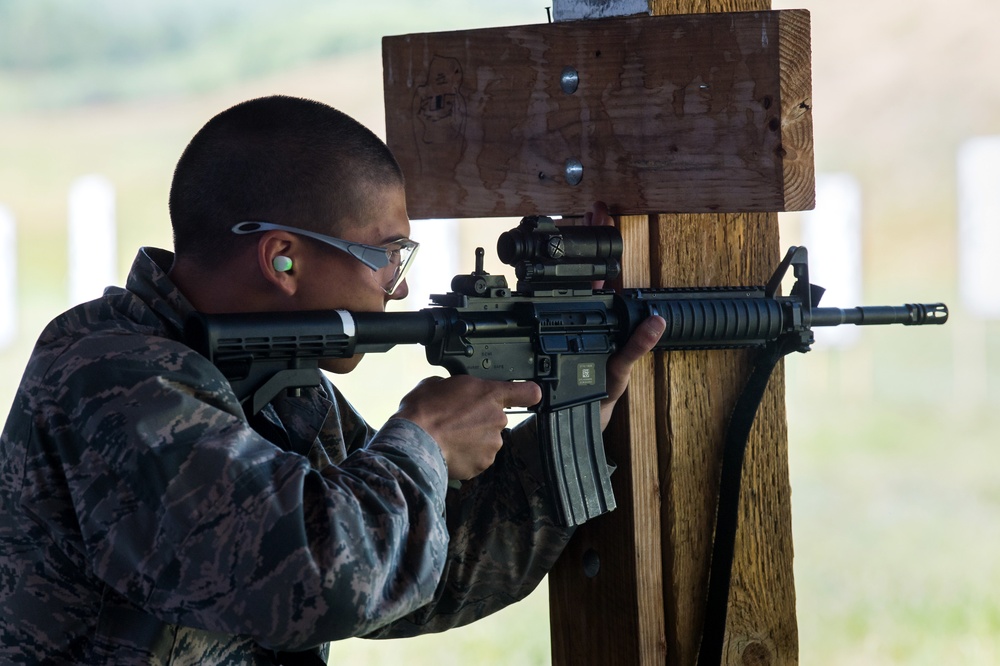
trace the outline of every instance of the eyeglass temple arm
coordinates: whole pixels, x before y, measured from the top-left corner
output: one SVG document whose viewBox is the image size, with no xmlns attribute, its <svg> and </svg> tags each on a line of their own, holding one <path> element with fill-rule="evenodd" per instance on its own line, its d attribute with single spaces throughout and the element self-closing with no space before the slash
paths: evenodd
<svg viewBox="0 0 1000 666">
<path fill-rule="evenodd" d="M 344 240 L 304 229 L 267 222 L 255 221 L 244 221 L 233 226 L 231 232 L 241 235 L 273 230 L 283 231 L 312 238 L 343 251 L 347 252 L 373 270 L 377 270 L 388 265 L 389 259 L 384 249 L 374 246 Z M 251 224 L 255 228 L 245 228 Z"/>
</svg>

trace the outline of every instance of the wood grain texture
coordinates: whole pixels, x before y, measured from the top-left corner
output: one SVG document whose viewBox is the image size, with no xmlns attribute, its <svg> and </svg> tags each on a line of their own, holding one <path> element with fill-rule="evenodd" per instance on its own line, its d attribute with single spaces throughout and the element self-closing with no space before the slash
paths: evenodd
<svg viewBox="0 0 1000 666">
<path fill-rule="evenodd" d="M 605 434 L 606 452 L 618 467 L 612 478 L 618 509 L 581 527 L 552 572 L 549 581 L 553 664 L 602 664 L 659 665 L 665 662 L 667 651 L 660 531 L 661 500 L 656 432 L 656 410 L 649 407 L 655 402 L 654 359 L 651 355 L 640 360 L 633 369 L 629 388 Z M 650 285 L 649 217 L 628 216 L 618 219 L 624 242 L 622 287 Z M 601 566 L 595 575 L 587 575 L 585 563 L 593 563 L 597 557 Z"/>
<path fill-rule="evenodd" d="M 677 352 L 656 356 L 651 386 L 646 365 L 632 380 L 626 409 L 620 409 L 606 435 L 607 446 L 621 466 L 614 478 L 619 510 L 581 527 L 550 580 L 554 665 L 656 664 L 687 666 L 696 662 L 702 629 L 716 511 L 722 447 L 730 413 L 752 366 L 752 351 Z M 729 665 L 792 665 L 798 663 L 783 368 L 780 363 L 767 389 L 748 443 L 723 663 Z M 626 245 L 625 271 L 656 286 L 692 286 L 762 284 L 781 260 L 776 215 L 772 213 L 738 214 L 669 214 L 620 218 Z M 781 123 L 781 144 L 785 154 L 783 196 L 790 206 L 812 206 L 811 110 L 808 56 L 800 67 L 795 62 L 807 44 L 808 15 L 799 15 L 779 29 L 785 64 L 780 66 L 786 100 L 793 99 L 797 111 Z M 649 0 L 652 13 L 767 11 L 769 0 L 701 1 L 697 0 Z M 584 552 L 599 552 L 622 568 L 581 582 L 577 570 Z M 640 587 L 640 580 L 656 580 L 645 568 L 657 555 L 662 563 L 660 599 Z M 604 635 L 593 635 L 595 618 L 610 620 Z M 663 633 L 647 629 L 651 618 L 663 618 Z M 649 462 L 656 461 L 657 480 L 647 479 Z M 660 539 L 660 548 L 646 551 L 653 536 Z"/>
<path fill-rule="evenodd" d="M 656 375 L 657 436 L 661 474 L 661 533 L 664 568 L 664 599 L 668 648 L 666 665 L 685 666 L 696 662 L 704 615 L 717 503 L 721 452 L 730 413 L 752 368 L 752 351 L 738 350 L 671 353 L 657 357 Z M 798 639 L 795 603 L 783 364 L 778 365 L 767 388 L 750 436 L 745 462 L 723 663 L 727 665 L 769 664 L 791 666 L 798 663 Z M 661 215 L 654 221 L 652 247 L 653 284 L 665 286 L 694 286 L 763 284 L 781 259 L 776 214 L 770 213 L 728 215 Z M 812 157 L 811 84 L 807 13 L 801 13 L 781 26 L 780 40 L 783 107 L 797 109 L 782 120 L 782 149 L 785 153 L 786 206 L 790 209 L 813 207 L 814 193 Z M 770 0 L 650 0 L 651 13 L 762 11 L 770 9 Z M 799 164 L 799 148 L 808 158 Z"/>
<path fill-rule="evenodd" d="M 657 403 L 667 410 L 657 416 L 663 514 L 661 532 L 666 573 L 664 596 L 670 664 L 694 664 L 700 643 L 715 523 L 722 448 L 729 416 L 751 370 L 754 351 L 747 350 L 682 352 L 660 355 L 657 368 Z M 742 664 L 744 657 L 767 655 L 770 664 L 797 664 L 797 635 L 792 568 L 792 544 L 782 366 L 773 375 L 753 428 L 747 451 L 727 631 L 726 664 Z M 671 286 L 714 286 L 764 283 L 780 260 L 776 214 L 771 214 L 659 216 L 653 250 L 660 271 L 653 280 Z"/>
<path fill-rule="evenodd" d="M 689 14 L 734 12 L 757 11 L 767 11 L 771 9 L 771 0 L 649 0 L 650 13 L 654 15 Z"/>
<path fill-rule="evenodd" d="M 792 566 L 793 546 L 791 527 L 791 492 L 788 477 L 787 425 L 784 416 L 784 368 L 778 367 L 761 404 L 761 413 L 767 416 L 758 419 L 752 432 L 745 464 L 740 515 L 741 528 L 737 535 L 736 552 L 740 554 L 734 564 L 724 662 L 731 664 L 764 663 L 779 665 L 798 664 L 798 636 L 795 612 L 795 590 Z"/>
<path fill-rule="evenodd" d="M 815 207 L 815 170 L 813 152 L 812 95 L 811 58 L 811 25 L 809 12 L 782 13 L 779 17 L 778 44 L 779 55 L 781 102 L 781 142 L 785 210 L 808 210 Z M 809 58 L 804 61 L 801 54 L 810 54 Z"/>
<path fill-rule="evenodd" d="M 595 200 L 605 200 L 616 213 L 736 211 L 781 211 L 805 200 L 787 195 L 811 184 L 805 176 L 812 161 L 811 142 L 802 141 L 802 108 L 785 109 L 782 99 L 801 100 L 808 67 L 808 32 L 808 14 L 803 10 L 725 14 L 616 18 L 454 32 L 403 35 L 383 38 L 383 55 L 387 140 L 408 178 L 408 208 L 412 218 L 514 216 L 540 212 L 563 213 L 583 210 Z M 575 69 L 580 83 L 571 93 L 562 90 L 562 75 L 566 67 Z M 582 165 L 581 180 L 576 184 L 565 172 L 570 159 Z M 780 31 L 790 25 L 797 40 L 786 39 Z M 797 85 L 794 94 L 781 90 L 782 83 Z M 784 165 L 790 155 L 796 164 Z"/>
</svg>

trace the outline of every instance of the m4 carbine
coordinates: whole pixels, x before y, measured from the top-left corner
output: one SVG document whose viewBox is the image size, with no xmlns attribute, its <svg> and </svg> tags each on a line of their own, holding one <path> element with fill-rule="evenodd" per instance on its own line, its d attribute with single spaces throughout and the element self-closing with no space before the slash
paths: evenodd
<svg viewBox="0 0 1000 666">
<path fill-rule="evenodd" d="M 557 226 L 551 218 L 532 215 L 498 238 L 497 253 L 503 262 L 516 268 L 517 290 L 510 291 L 505 278 L 483 271 L 483 249 L 477 249 L 475 272 L 454 277 L 450 293 L 430 297 L 435 306 L 413 312 L 385 313 L 349 312 L 344 310 L 198 315 L 188 323 L 188 340 L 223 372 L 246 411 L 254 415 L 281 391 L 319 385 L 319 360 L 388 350 L 398 344 L 424 344 L 428 362 L 454 373 L 495 380 L 534 380 L 542 389 L 542 400 L 533 407 L 547 479 L 564 525 L 574 526 L 616 508 L 600 427 L 599 403 L 606 395 L 605 361 L 627 341 L 638 324 L 653 314 L 664 317 L 667 327 L 654 350 L 707 349 L 759 347 L 779 342 L 792 351 L 808 352 L 816 326 L 902 324 L 906 325 L 943 324 L 949 315 L 945 304 L 914 304 L 843 309 L 814 307 L 824 290 L 809 283 L 806 248 L 792 246 L 766 285 L 750 287 L 594 289 L 594 282 L 619 276 L 622 239 L 615 227 Z M 791 266 L 795 281 L 788 296 L 778 295 L 780 283 Z"/>
</svg>

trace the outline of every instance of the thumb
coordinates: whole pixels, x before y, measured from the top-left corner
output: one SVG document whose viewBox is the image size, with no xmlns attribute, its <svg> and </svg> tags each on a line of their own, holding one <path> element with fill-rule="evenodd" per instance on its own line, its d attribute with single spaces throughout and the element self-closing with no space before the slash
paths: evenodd
<svg viewBox="0 0 1000 666">
<path fill-rule="evenodd" d="M 638 325 L 629 339 L 619 352 L 622 358 L 630 364 L 652 350 L 666 329 L 666 321 L 660 315 L 652 315 Z"/>
</svg>

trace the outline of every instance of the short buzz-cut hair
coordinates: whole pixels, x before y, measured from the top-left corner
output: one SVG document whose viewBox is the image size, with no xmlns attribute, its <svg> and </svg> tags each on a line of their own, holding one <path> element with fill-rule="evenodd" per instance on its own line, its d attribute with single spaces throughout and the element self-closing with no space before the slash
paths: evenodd
<svg viewBox="0 0 1000 666">
<path fill-rule="evenodd" d="M 359 220 L 370 205 L 373 186 L 403 185 L 402 170 L 384 142 L 355 119 L 318 101 L 285 96 L 272 96 L 248 100 L 217 114 L 192 138 L 176 166 L 168 200 L 176 254 L 201 259 L 224 258 L 240 239 L 229 230 L 240 221 L 265 221 L 332 234 L 340 230 L 348 219 Z"/>
</svg>

